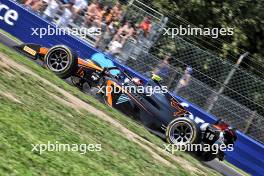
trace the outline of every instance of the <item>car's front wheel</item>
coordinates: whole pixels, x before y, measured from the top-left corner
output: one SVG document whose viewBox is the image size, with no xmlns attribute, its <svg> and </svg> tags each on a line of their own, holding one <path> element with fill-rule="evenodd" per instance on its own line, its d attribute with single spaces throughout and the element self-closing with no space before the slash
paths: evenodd
<svg viewBox="0 0 264 176">
<path fill-rule="evenodd" d="M 65 79 L 73 75 L 75 72 L 77 68 L 78 64 L 78 58 L 68 47 L 61 45 L 57 45 L 51 48 L 50 48 L 44 58 L 45 66 L 50 70 L 56 74 L 58 76 L 63 79 Z"/>
</svg>

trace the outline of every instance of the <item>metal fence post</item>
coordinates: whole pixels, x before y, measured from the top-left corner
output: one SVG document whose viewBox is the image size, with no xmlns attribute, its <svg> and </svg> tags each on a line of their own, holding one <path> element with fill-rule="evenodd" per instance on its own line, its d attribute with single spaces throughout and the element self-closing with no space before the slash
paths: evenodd
<svg viewBox="0 0 264 176">
<path fill-rule="evenodd" d="M 244 130 L 242 131 L 246 134 L 247 133 L 255 117 L 257 113 L 256 111 L 253 111 L 252 115 L 250 116 Z"/>
<path fill-rule="evenodd" d="M 247 52 L 241 55 L 232 69 L 229 73 L 227 77 L 221 87 L 216 94 L 212 99 L 212 100 L 207 109 L 208 114 L 212 109 L 213 108 L 215 103 L 218 99 L 219 95 L 221 95 L 223 92 L 226 86 L 229 82 L 237 69 L 241 63 L 244 58 L 249 55 L 249 52 Z"/>
</svg>

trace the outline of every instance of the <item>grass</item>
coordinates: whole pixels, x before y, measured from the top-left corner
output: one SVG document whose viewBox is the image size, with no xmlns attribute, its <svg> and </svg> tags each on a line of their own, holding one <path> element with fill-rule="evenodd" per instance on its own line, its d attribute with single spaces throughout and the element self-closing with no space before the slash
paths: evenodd
<svg viewBox="0 0 264 176">
<path fill-rule="evenodd" d="M 103 120 L 86 111 L 79 112 L 74 109 L 63 104 L 46 93 L 43 89 L 56 95 L 61 97 L 62 95 L 51 87 L 34 77 L 22 72 L 6 69 L 0 67 L 0 127 L 1 131 L 0 136 L 0 175 L 180 175 L 202 175 L 202 173 L 191 173 L 183 168 L 180 164 L 170 160 L 177 168 L 173 168 L 169 167 L 157 161 L 142 147 L 126 138 L 122 132 Z M 140 125 L 116 111 L 100 103 L 96 99 L 84 94 L 77 89 L 67 84 L 58 78 L 53 74 L 6 47 L 0 44 L 0 52 L 4 53 L 10 58 L 21 64 L 25 65 L 37 74 L 106 113 L 119 121 L 130 130 L 159 146 L 163 146 L 163 141 L 151 134 Z M 44 143 L 49 143 L 47 141 L 72 144 L 102 144 L 102 151 L 98 152 L 89 152 L 84 155 L 77 152 L 46 152 L 41 155 L 32 151 L 31 144 Z M 181 156 L 187 160 L 208 175 L 218 175 L 216 172 L 208 168 L 202 167 L 198 161 L 185 153 L 179 152 L 175 155 Z M 21 103 L 15 101 L 1 94 L 1 92 L 7 92 L 17 98 Z"/>
</svg>

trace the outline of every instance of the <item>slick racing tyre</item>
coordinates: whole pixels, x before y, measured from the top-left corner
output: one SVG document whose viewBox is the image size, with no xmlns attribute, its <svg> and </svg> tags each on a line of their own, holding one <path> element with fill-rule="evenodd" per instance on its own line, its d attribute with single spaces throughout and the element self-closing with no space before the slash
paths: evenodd
<svg viewBox="0 0 264 176">
<path fill-rule="evenodd" d="M 188 143 L 192 144 L 196 142 L 198 138 L 198 130 L 195 123 L 191 120 L 187 118 L 183 117 L 180 117 L 175 119 L 171 122 L 170 122 L 166 130 L 166 140 L 171 144 L 178 144 L 183 145 Z"/>
<path fill-rule="evenodd" d="M 44 58 L 45 66 L 59 77 L 63 79 L 65 79 L 69 77 L 74 74 L 77 68 L 78 64 L 78 59 L 76 54 L 72 54 L 74 53 L 67 47 L 62 45 L 57 45 L 49 49 L 48 53 L 46 54 Z"/>
</svg>

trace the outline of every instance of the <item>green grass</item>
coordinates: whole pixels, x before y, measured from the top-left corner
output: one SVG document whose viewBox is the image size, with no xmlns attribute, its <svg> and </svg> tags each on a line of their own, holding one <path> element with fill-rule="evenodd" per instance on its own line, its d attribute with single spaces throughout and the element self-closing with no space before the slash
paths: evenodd
<svg viewBox="0 0 264 176">
<path fill-rule="evenodd" d="M 16 70 L 4 69 L 0 67 L 0 127 L 1 131 L 0 136 L 0 175 L 178 175 L 202 175 L 203 171 L 207 175 L 218 175 L 216 172 L 204 167 L 195 159 L 185 153 L 179 152 L 175 154 L 181 156 L 198 168 L 202 172 L 192 173 L 186 170 L 178 163 L 167 158 L 176 167 L 172 168 L 155 160 L 146 150 L 127 138 L 122 132 L 103 120 L 88 112 L 83 110 L 79 112 L 72 108 L 64 105 L 45 92 L 44 89 L 60 97 L 64 96 L 55 90 L 35 77 Z M 130 130 L 159 146 L 163 146 L 163 141 L 151 134 L 140 125 L 116 111 L 100 103 L 96 99 L 84 94 L 77 89 L 67 84 L 58 78 L 53 74 L 6 47 L 0 44 L 0 52 L 6 55 L 17 62 L 26 66 L 39 75 L 90 104 L 98 109 L 103 111 L 120 122 Z M 83 155 L 77 152 L 46 152 L 41 155 L 32 151 L 31 144 L 46 143 L 49 141 L 54 142 L 73 144 L 81 144 L 100 143 L 102 146 L 102 151 L 98 152 L 89 152 Z M 8 92 L 17 98 L 21 103 L 15 102 L 5 96 L 1 95 L 1 92 Z"/>
</svg>

